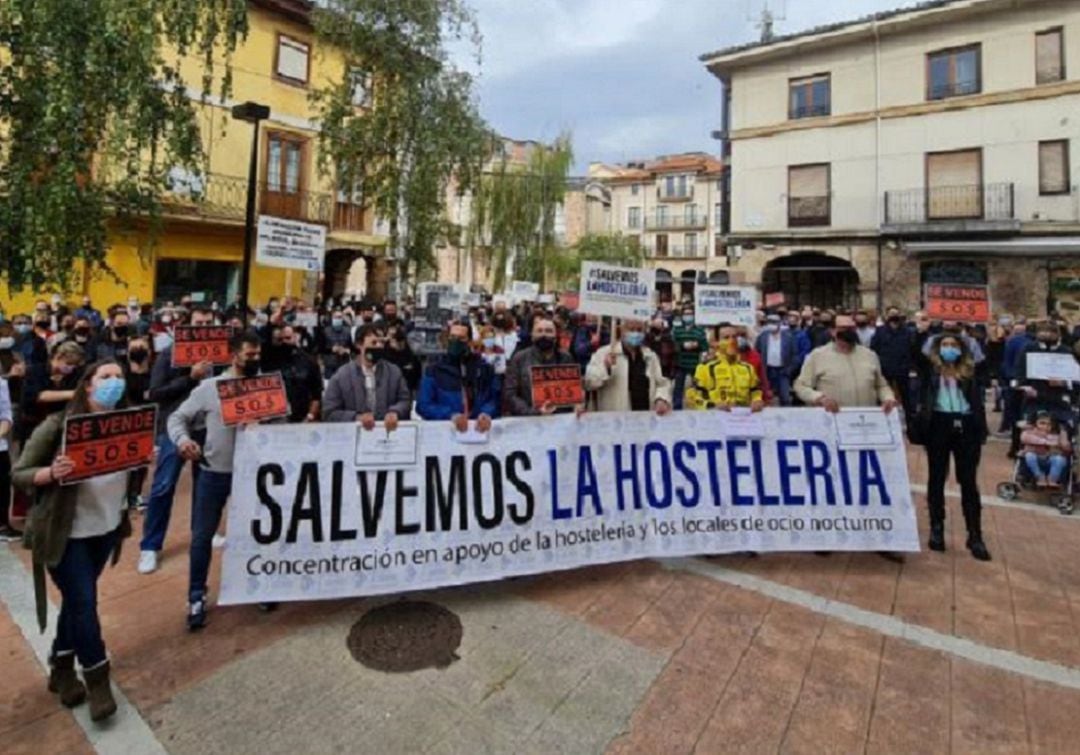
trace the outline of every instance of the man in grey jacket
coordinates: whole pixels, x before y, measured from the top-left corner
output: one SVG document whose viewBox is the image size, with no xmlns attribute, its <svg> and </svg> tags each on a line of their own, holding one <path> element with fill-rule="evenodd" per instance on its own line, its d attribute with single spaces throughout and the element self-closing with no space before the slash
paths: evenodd
<svg viewBox="0 0 1080 755">
<path fill-rule="evenodd" d="M 383 358 L 385 351 L 385 335 L 376 325 L 367 324 L 358 329 L 355 344 L 357 355 L 355 360 L 342 366 L 329 381 L 323 396 L 322 419 L 328 422 L 356 422 L 366 430 L 373 429 L 376 422 L 383 421 L 386 431 L 393 431 L 400 420 L 409 420 L 411 408 L 411 395 L 407 382 L 399 368 Z"/>
<path fill-rule="evenodd" d="M 168 435 L 182 458 L 200 464 L 200 472 L 196 479 L 192 508 L 192 535 L 190 553 L 188 627 L 192 632 L 205 626 L 207 619 L 207 581 L 212 553 L 212 539 L 218 528 L 231 488 L 236 428 L 224 426 L 216 384 L 223 379 L 258 376 L 260 370 L 261 338 L 250 330 L 235 335 L 230 343 L 232 366 L 218 377 L 203 380 L 167 420 Z M 195 428 L 205 426 L 206 441 L 201 445 L 193 439 Z"/>
</svg>

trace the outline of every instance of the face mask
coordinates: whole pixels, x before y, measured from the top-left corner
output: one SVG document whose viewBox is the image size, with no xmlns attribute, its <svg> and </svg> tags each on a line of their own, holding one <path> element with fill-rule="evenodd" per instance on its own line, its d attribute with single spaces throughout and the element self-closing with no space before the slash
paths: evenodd
<svg viewBox="0 0 1080 755">
<path fill-rule="evenodd" d="M 173 315 L 162 315 L 161 320 L 162 324 L 168 325 L 172 323 L 173 319 Z"/>
<path fill-rule="evenodd" d="M 447 353 L 450 358 L 455 359 L 459 359 L 464 356 L 467 350 L 466 342 L 456 339 L 449 341 L 447 347 Z"/>
<path fill-rule="evenodd" d="M 940 349 L 940 356 L 943 362 L 951 364 L 957 362 L 961 356 L 961 351 L 959 348 L 952 346 L 945 346 Z"/>
<path fill-rule="evenodd" d="M 555 347 L 555 342 L 554 338 L 545 336 L 535 339 L 534 343 L 538 350 L 545 353 L 553 351 Z"/>
<path fill-rule="evenodd" d="M 149 355 L 147 351 L 142 349 L 137 349 L 129 352 L 129 358 L 132 363 L 137 364 L 142 364 L 147 360 Z"/>
<path fill-rule="evenodd" d="M 241 367 L 241 372 L 244 377 L 254 377 L 258 375 L 261 367 L 261 362 L 257 359 L 255 360 L 247 360 Z"/>
<path fill-rule="evenodd" d="M 14 346 L 14 337 L 4 337 L 0 339 L 0 350 L 11 350 Z"/>
<path fill-rule="evenodd" d="M 893 325 L 898 324 L 903 320 L 900 316 L 891 316 L 888 318 L 888 322 Z"/>
<path fill-rule="evenodd" d="M 343 319 L 335 317 L 331 321 L 332 327 L 335 329 L 341 329 L 343 326 Z"/>
<path fill-rule="evenodd" d="M 736 356 L 739 350 L 737 337 L 723 340 L 721 348 L 723 353 L 729 356 Z"/>
<path fill-rule="evenodd" d="M 154 349 L 160 353 L 172 345 L 172 337 L 166 333 L 154 335 Z"/>
<path fill-rule="evenodd" d="M 111 409 L 115 407 L 123 397 L 126 386 L 125 379 L 113 377 L 102 380 L 94 387 L 92 393 L 92 397 L 95 403 L 107 409 Z"/>
<path fill-rule="evenodd" d="M 32 329 L 30 325 L 25 323 L 21 323 L 15 326 L 15 331 L 20 335 L 27 335 Z"/>
<path fill-rule="evenodd" d="M 385 356 L 385 348 L 376 346 L 365 349 L 364 356 L 366 361 L 371 364 L 375 364 L 379 361 L 383 360 Z"/>
<path fill-rule="evenodd" d="M 494 348 L 495 344 L 495 339 L 492 337 L 488 337 L 483 339 L 483 343 L 484 347 L 489 349 Z"/>
<path fill-rule="evenodd" d="M 694 319 L 693 315 L 682 315 L 682 321 L 684 325 L 694 325 Z"/>
<path fill-rule="evenodd" d="M 35 327 L 43 329 L 48 329 L 50 322 L 47 320 L 41 319 L 43 320 L 35 320 Z"/>
<path fill-rule="evenodd" d="M 644 333 L 635 331 L 633 332 L 629 332 L 623 336 L 624 343 L 631 348 L 637 348 L 641 346 L 644 341 Z"/>
<path fill-rule="evenodd" d="M 71 374 L 75 371 L 76 367 L 73 365 L 65 363 L 61 363 L 57 368 L 58 372 L 62 375 L 66 376 Z"/>
<path fill-rule="evenodd" d="M 737 340 L 737 345 L 739 350 L 741 351 L 749 349 L 749 341 L 745 338 L 740 336 Z"/>
<path fill-rule="evenodd" d="M 365 323 L 369 323 L 373 322 L 373 315 L 363 315 L 361 320 Z"/>
<path fill-rule="evenodd" d="M 118 337 L 123 338 L 127 336 L 128 332 L 128 325 L 118 325 L 113 327 L 113 333 Z"/>
<path fill-rule="evenodd" d="M 507 321 L 503 318 L 496 317 L 493 321 L 493 326 L 497 329 L 501 330 L 505 330 L 507 326 Z"/>
<path fill-rule="evenodd" d="M 852 330 L 837 331 L 836 338 L 837 340 L 852 346 L 858 343 L 858 335 Z"/>
<path fill-rule="evenodd" d="M 129 300 L 128 304 L 129 308 L 136 308 L 138 305 L 138 300 L 136 299 L 129 299 Z"/>
</svg>

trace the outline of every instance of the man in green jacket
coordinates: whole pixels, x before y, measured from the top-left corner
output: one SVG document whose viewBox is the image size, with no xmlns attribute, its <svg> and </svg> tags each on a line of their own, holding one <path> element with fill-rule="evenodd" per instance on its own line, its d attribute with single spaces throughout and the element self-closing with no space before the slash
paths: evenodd
<svg viewBox="0 0 1080 755">
<path fill-rule="evenodd" d="M 708 352 L 708 341 L 705 330 L 695 324 L 695 315 L 693 305 L 687 304 L 682 308 L 680 317 L 676 318 L 672 334 L 676 348 L 676 371 L 674 389 L 674 409 L 679 410 L 683 409 L 683 400 L 688 376 L 691 381 L 697 367 L 701 362 L 702 356 Z"/>
</svg>

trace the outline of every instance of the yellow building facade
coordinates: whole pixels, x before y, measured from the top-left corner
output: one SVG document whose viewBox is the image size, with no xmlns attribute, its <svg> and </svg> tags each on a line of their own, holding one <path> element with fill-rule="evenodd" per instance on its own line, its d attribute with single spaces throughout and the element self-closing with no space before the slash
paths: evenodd
<svg viewBox="0 0 1080 755">
<path fill-rule="evenodd" d="M 86 294 L 101 310 L 132 297 L 159 305 L 190 293 L 196 301 L 230 303 L 238 291 L 243 252 L 246 197 L 253 126 L 230 118 L 232 105 L 250 101 L 269 106 L 271 115 L 259 129 L 257 212 L 325 226 L 327 230 L 327 254 L 323 275 L 252 264 L 249 300 L 252 306 L 264 305 L 271 296 L 291 296 L 311 302 L 317 294 L 340 295 L 354 261 L 366 260 L 368 294 L 383 296 L 392 266 L 386 258 L 386 237 L 373 233 L 374 218 L 348 195 L 335 191 L 333 176 L 319 175 L 316 113 L 309 100 L 311 89 L 344 76 L 344 59 L 336 50 L 319 48 L 308 19 L 312 4 L 306 0 L 252 0 L 248 5 L 249 34 L 232 57 L 233 90 L 229 101 L 221 101 L 215 93 L 206 103 L 195 101 L 207 158 L 204 174 L 197 176 L 176 168 L 171 173 L 172 188 L 163 201 L 164 224 L 151 246 L 145 233 L 112 228 L 107 260 L 112 272 L 82 270 L 69 291 L 11 291 L 0 281 L 0 306 L 8 316 L 31 311 L 36 300 L 57 293 L 74 305 Z M 194 98 L 201 89 L 201 69 L 196 59 L 181 66 Z M 358 89 L 358 107 L 364 93 Z"/>
</svg>

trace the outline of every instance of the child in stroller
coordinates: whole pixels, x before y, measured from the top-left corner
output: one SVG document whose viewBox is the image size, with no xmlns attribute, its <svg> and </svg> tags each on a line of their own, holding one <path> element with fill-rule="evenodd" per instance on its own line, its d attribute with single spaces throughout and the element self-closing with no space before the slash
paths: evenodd
<svg viewBox="0 0 1080 755">
<path fill-rule="evenodd" d="M 1023 430 L 1021 437 L 1023 447 L 1022 458 L 1037 488 L 1060 490 L 1069 467 L 1072 449 L 1070 440 L 1067 434 L 1049 412 L 1041 411 L 1035 417 L 1033 423 Z"/>
</svg>

